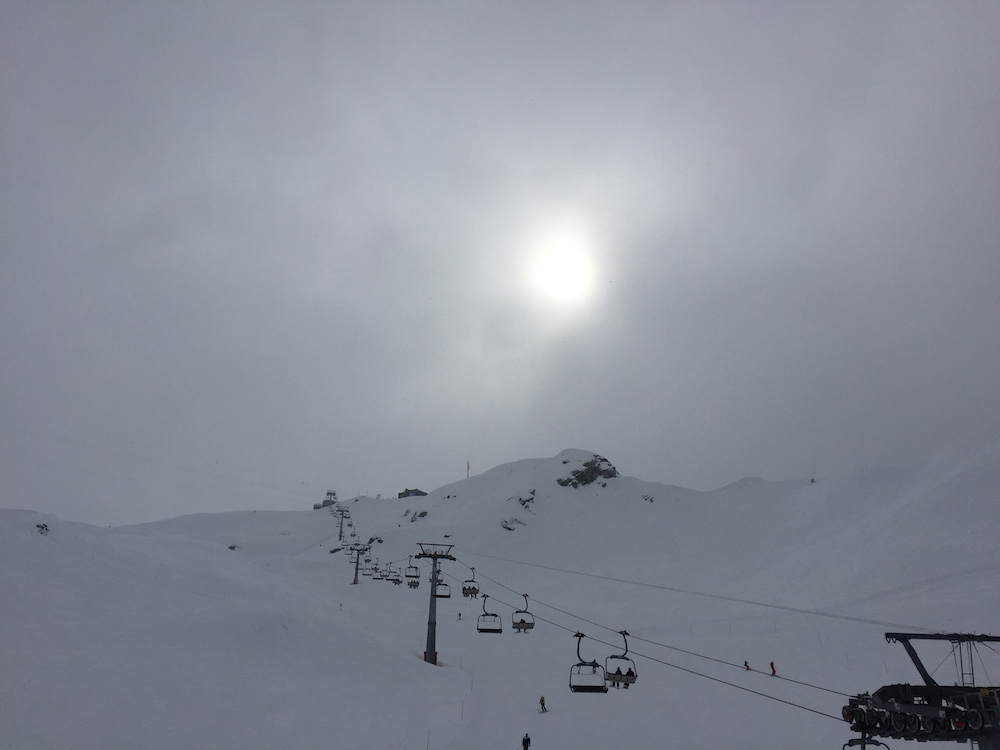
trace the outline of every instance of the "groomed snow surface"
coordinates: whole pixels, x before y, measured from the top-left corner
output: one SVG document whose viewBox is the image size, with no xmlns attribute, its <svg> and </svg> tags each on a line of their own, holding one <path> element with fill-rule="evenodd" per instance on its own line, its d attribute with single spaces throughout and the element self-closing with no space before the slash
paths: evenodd
<svg viewBox="0 0 1000 750">
<path fill-rule="evenodd" d="M 343 500 L 362 542 L 376 535 L 371 555 L 401 571 L 420 542 L 449 542 L 457 561 L 442 564 L 453 597 L 437 600 L 438 667 L 422 662 L 428 615 L 428 561 L 416 590 L 363 576 L 356 587 L 346 552 L 338 552 L 338 521 L 329 510 L 194 515 L 137 526 L 100 528 L 23 510 L 0 510 L 0 749 L 103 750 L 305 748 L 517 750 L 526 731 L 533 750 L 626 747 L 630 750 L 677 748 L 838 749 L 851 735 L 839 712 L 848 695 L 896 682 L 920 682 L 901 645 L 885 643 L 885 631 L 912 629 L 1000 634 L 999 446 L 942 458 L 916 470 L 881 469 L 844 477 L 776 483 L 749 479 L 708 494 L 616 475 L 574 488 L 558 484 L 595 455 L 570 449 L 552 458 L 519 461 L 415 498 Z M 626 629 L 640 678 L 631 688 L 596 695 L 571 693 L 567 685 L 580 630 L 582 657 L 600 661 L 622 650 L 619 630 Z M 460 587 L 470 568 L 505 627 L 500 636 L 476 633 L 482 599 L 462 599 Z M 940 682 L 957 681 L 949 644 L 929 643 L 919 649 Z M 1000 656 L 981 648 L 978 683 L 1000 684 Z M 525 635 L 511 630 L 511 613 L 524 604 L 525 592 L 538 624 Z M 550 712 L 536 712 L 542 694 Z"/>
</svg>

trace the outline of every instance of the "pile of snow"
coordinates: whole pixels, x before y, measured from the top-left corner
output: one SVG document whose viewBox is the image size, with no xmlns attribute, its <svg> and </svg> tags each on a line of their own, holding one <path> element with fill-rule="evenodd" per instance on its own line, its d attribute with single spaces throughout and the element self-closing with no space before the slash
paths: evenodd
<svg viewBox="0 0 1000 750">
<path fill-rule="evenodd" d="M 342 500 L 372 557 L 401 571 L 422 542 L 452 543 L 455 560 L 442 563 L 453 598 L 437 600 L 437 667 L 423 662 L 430 591 L 425 572 L 418 590 L 366 578 L 353 586 L 354 570 L 339 538 L 339 520 L 329 511 L 205 514 L 128 527 L 99 528 L 29 511 L 0 510 L 0 748 L 441 748 L 514 749 L 527 731 L 535 748 L 617 747 L 762 748 L 840 747 L 851 734 L 839 715 L 846 695 L 919 678 L 900 646 L 885 644 L 884 632 L 901 628 L 1000 633 L 1000 552 L 997 545 L 1000 449 L 995 447 L 912 470 L 881 469 L 843 477 L 775 483 L 748 479 L 707 494 L 619 475 L 609 460 L 589 451 L 567 450 L 552 458 L 514 462 L 418 497 Z M 567 687 L 570 667 L 577 661 L 575 631 L 585 632 L 580 654 L 589 661 L 622 652 L 623 628 L 640 674 L 635 686 L 603 695 L 572 694 Z M 476 633 L 484 601 L 459 595 L 472 567 L 490 610 L 506 622 L 501 636 Z M 925 662 L 943 682 L 953 681 L 947 646 L 929 645 Z M 538 624 L 526 635 L 511 631 L 511 613 L 524 605 L 525 592 Z M 981 682 L 1000 683 L 1000 659 L 983 653 Z M 551 710 L 536 713 L 541 694 Z"/>
</svg>

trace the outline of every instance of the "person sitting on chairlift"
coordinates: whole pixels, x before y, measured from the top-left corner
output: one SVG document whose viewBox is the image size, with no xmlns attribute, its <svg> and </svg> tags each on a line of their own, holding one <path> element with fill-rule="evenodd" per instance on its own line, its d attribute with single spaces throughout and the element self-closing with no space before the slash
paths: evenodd
<svg viewBox="0 0 1000 750">
<path fill-rule="evenodd" d="M 629 688 L 629 684 L 635 681 L 635 674 L 632 668 L 629 667 L 626 673 L 625 678 L 625 688 L 627 689 Z"/>
<path fill-rule="evenodd" d="M 623 675 L 619 666 L 616 671 L 612 676 L 612 684 L 616 689 L 620 688 L 621 683 L 623 679 Z"/>
</svg>

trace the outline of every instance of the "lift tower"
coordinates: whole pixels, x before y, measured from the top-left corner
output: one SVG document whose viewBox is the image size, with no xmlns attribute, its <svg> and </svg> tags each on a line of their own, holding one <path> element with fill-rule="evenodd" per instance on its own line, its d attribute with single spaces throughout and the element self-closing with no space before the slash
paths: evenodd
<svg viewBox="0 0 1000 750">
<path fill-rule="evenodd" d="M 354 565 L 354 579 L 351 585 L 355 585 L 359 583 L 358 575 L 361 557 L 371 549 L 371 545 L 353 544 L 349 547 L 353 558 L 351 561 Z"/>
<path fill-rule="evenodd" d="M 432 569 L 430 579 L 430 597 L 428 623 L 424 661 L 433 664 L 437 665 L 436 638 L 436 607 L 438 576 L 438 560 L 456 560 L 450 553 L 453 545 L 446 544 L 417 543 L 422 551 L 414 557 L 419 558 L 428 558 L 432 560 Z"/>
</svg>

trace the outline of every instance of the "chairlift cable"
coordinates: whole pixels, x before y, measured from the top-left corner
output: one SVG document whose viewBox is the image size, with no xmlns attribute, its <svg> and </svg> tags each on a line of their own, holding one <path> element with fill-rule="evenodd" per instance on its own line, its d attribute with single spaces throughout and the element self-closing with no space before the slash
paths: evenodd
<svg viewBox="0 0 1000 750">
<path fill-rule="evenodd" d="M 979 658 L 983 671 L 987 679 L 986 684 L 992 684 L 992 679 L 989 674 L 982 656 L 979 650 L 977 643 L 973 642 L 972 645 L 974 650 L 976 654 Z"/>
<path fill-rule="evenodd" d="M 617 583 L 621 583 L 696 596 L 796 613 L 892 628 L 898 628 L 929 633 L 939 633 L 938 629 L 896 623 L 874 619 L 838 614 L 824 611 L 763 602 L 718 594 L 714 594 L 682 588 L 567 569 L 496 556 L 473 550 L 458 550 L 480 556 L 541 569 L 599 579 Z"/>
<path fill-rule="evenodd" d="M 953 644 L 951 651 L 947 654 L 935 668 L 928 673 L 933 676 L 948 659 L 954 657 L 954 661 L 956 665 L 956 670 L 958 665 L 957 656 L 957 649 L 959 644 L 955 643 L 957 644 Z"/>
<path fill-rule="evenodd" d="M 632 654 L 666 666 L 674 668 L 689 674 L 697 676 L 781 703 L 829 718 L 842 723 L 842 717 L 831 714 L 764 693 L 750 688 L 715 677 L 644 654 L 629 650 Z M 605 645 L 616 646 L 600 641 L 596 641 Z"/>
<path fill-rule="evenodd" d="M 745 666 L 713 657 L 632 635 L 633 639 L 657 646 L 743 670 Z M 554 610 L 575 619 L 615 633 L 621 632 L 608 626 L 554 606 L 538 599 L 532 598 L 533 602 Z M 843 697 L 850 697 L 848 693 L 777 675 L 772 676 L 787 682 L 829 693 Z M 662 661 L 650 656 L 630 650 L 630 653 L 686 671 L 690 671 L 694 674 L 701 674 L 675 665 Z M 535 614 L 535 619 L 555 626 L 570 632 L 576 632 L 577 629 L 567 627 L 559 624 Z M 480 577 L 487 579 L 501 587 L 513 592 L 513 589 L 479 572 Z M 617 644 L 613 644 L 588 636 L 591 640 L 617 649 Z M 515 606 L 501 600 L 497 600 L 502 604 L 514 608 Z M 761 670 L 752 669 L 748 671 L 764 674 Z"/>
</svg>

